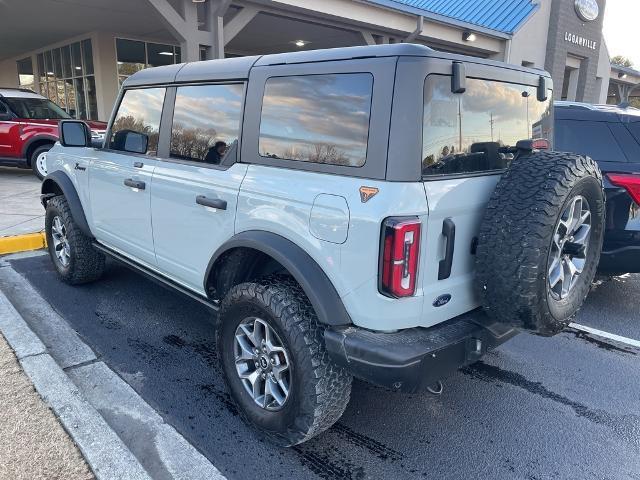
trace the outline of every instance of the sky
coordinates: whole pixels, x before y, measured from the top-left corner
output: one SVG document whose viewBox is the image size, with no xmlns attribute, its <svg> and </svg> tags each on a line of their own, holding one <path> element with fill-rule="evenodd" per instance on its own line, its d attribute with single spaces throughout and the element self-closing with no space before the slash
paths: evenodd
<svg viewBox="0 0 640 480">
<path fill-rule="evenodd" d="M 604 21 L 604 35 L 608 48 L 610 56 L 621 55 L 628 57 L 632 60 L 636 69 L 640 69 L 640 43 L 637 39 L 636 33 L 639 27 L 640 11 L 640 0 L 607 0 Z"/>
</svg>

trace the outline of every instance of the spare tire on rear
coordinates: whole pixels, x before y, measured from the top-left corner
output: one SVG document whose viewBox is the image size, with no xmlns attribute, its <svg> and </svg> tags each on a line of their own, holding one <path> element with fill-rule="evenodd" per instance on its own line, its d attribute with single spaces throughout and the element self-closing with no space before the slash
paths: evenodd
<svg viewBox="0 0 640 480">
<path fill-rule="evenodd" d="M 481 226 L 476 257 L 477 291 L 486 312 L 496 321 L 547 336 L 557 333 L 569 324 L 586 298 L 598 266 L 603 241 L 605 202 L 601 171 L 591 158 L 569 153 L 535 151 L 516 158 L 500 180 L 488 204 Z"/>
</svg>

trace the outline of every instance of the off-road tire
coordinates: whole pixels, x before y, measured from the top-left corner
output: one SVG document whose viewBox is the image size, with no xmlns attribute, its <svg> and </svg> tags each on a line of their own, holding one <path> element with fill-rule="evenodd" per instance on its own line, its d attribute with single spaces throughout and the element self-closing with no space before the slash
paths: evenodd
<svg viewBox="0 0 640 480">
<path fill-rule="evenodd" d="M 66 198 L 61 195 L 52 198 L 47 202 L 45 220 L 45 230 L 48 248 L 51 259 L 60 278 L 66 283 L 73 285 L 83 284 L 97 280 L 102 276 L 105 266 L 105 256 L 93 247 L 91 239 L 80 230 L 73 218 Z M 55 254 L 52 236 L 52 226 L 53 220 L 56 216 L 60 218 L 66 230 L 66 234 L 69 244 L 70 256 L 68 266 L 62 265 Z"/>
<path fill-rule="evenodd" d="M 53 144 L 47 144 L 38 147 L 32 151 L 29 159 L 31 168 L 34 174 L 41 180 L 45 177 L 38 168 L 37 161 L 38 157 L 41 153 L 48 152 L 53 146 Z"/>
<path fill-rule="evenodd" d="M 243 420 L 272 442 L 282 446 L 291 446 L 304 442 L 332 426 L 342 416 L 350 397 L 352 377 L 348 372 L 332 363 L 324 345 L 323 328 L 305 294 L 296 282 L 285 276 L 271 276 L 256 282 L 244 283 L 234 286 L 225 297 L 222 304 L 217 331 L 217 348 L 227 386 Z M 282 409 L 274 412 L 263 409 L 257 405 L 243 387 L 235 369 L 233 348 L 234 334 L 237 326 L 243 319 L 254 316 L 265 320 L 277 333 L 292 359 L 292 389 Z"/>
<path fill-rule="evenodd" d="M 555 152 L 533 152 L 515 159 L 499 182 L 489 202 L 481 225 L 476 257 L 477 293 L 486 312 L 496 321 L 546 336 L 554 335 L 567 326 L 584 302 L 596 273 L 602 247 L 605 211 L 605 200 L 601 173 L 596 163 L 590 158 L 574 154 Z M 554 234 L 562 212 L 577 195 L 582 195 L 589 203 L 591 214 L 591 235 L 584 268 L 567 297 L 562 300 L 551 295 L 548 278 L 549 257 Z"/>
</svg>

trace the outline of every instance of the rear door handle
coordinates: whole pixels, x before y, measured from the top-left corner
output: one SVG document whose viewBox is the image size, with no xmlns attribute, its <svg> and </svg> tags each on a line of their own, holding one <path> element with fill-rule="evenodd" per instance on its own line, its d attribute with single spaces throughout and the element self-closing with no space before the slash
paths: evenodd
<svg viewBox="0 0 640 480">
<path fill-rule="evenodd" d="M 139 161 L 135 161 L 133 164 L 133 167 L 136 168 L 142 168 L 144 166 L 143 162 Z"/>
<path fill-rule="evenodd" d="M 196 198 L 196 202 L 197 204 L 221 210 L 227 210 L 227 203 L 225 200 L 217 199 L 212 199 L 208 198 L 204 195 L 198 195 Z"/>
<path fill-rule="evenodd" d="M 146 185 L 145 186 L 145 182 L 141 181 L 134 180 L 130 178 L 124 180 L 124 185 L 129 187 L 134 188 L 141 190 L 144 190 Z"/>
<path fill-rule="evenodd" d="M 442 234 L 446 241 L 445 258 L 439 262 L 438 280 L 443 280 L 449 278 L 451 274 L 455 243 L 455 224 L 451 218 L 447 218 L 443 221 Z"/>
</svg>

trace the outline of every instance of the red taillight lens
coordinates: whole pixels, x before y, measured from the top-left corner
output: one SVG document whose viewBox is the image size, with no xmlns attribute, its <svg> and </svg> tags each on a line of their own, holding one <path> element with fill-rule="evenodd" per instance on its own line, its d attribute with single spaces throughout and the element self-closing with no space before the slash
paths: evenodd
<svg viewBox="0 0 640 480">
<path fill-rule="evenodd" d="M 541 139 L 534 139 L 532 142 L 532 146 L 534 149 L 541 150 L 549 150 L 550 146 L 549 140 L 540 138 Z"/>
<path fill-rule="evenodd" d="M 420 244 L 421 225 L 419 220 L 415 217 L 393 217 L 385 220 L 382 227 L 382 232 L 380 272 L 380 292 L 388 296 L 397 297 L 411 296 L 415 294 Z"/>
<path fill-rule="evenodd" d="M 636 204 L 640 205 L 640 175 L 636 174 L 622 174 L 608 173 L 607 176 L 611 183 L 615 185 L 626 189 Z"/>
</svg>

